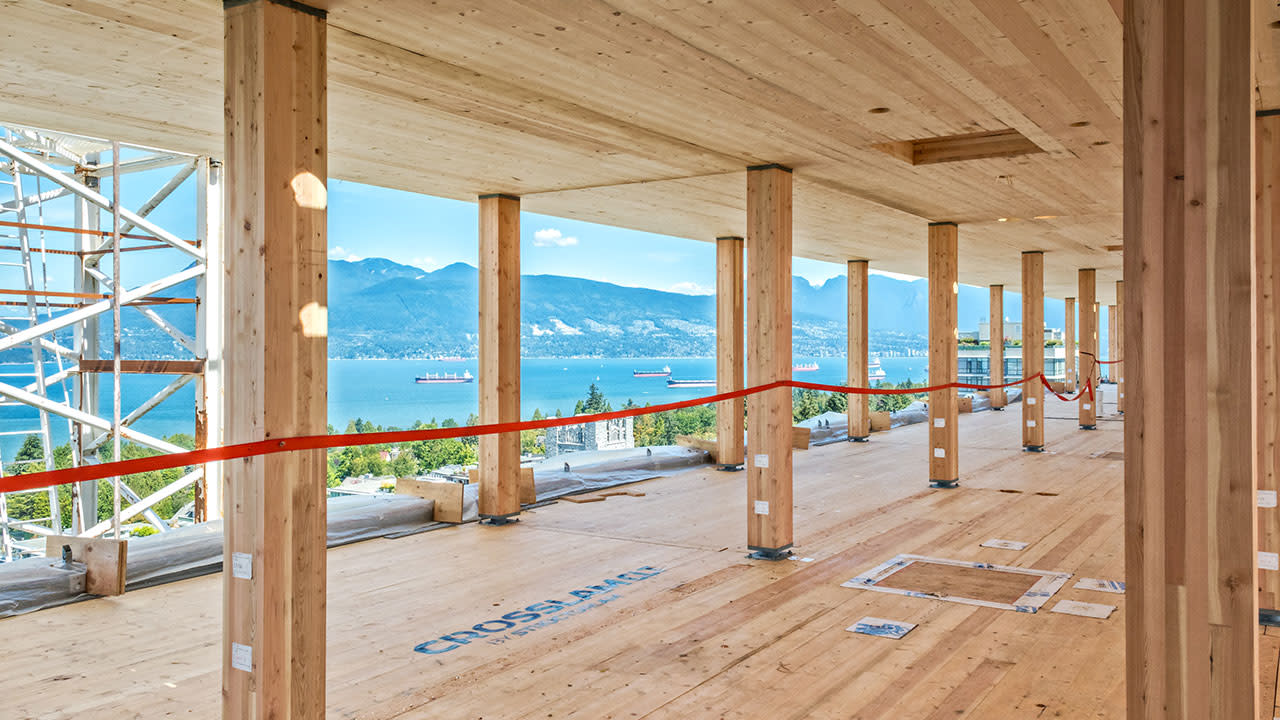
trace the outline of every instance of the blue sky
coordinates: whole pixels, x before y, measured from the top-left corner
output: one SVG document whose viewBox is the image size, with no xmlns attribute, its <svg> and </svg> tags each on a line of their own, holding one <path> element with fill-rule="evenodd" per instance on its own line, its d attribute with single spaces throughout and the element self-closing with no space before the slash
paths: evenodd
<svg viewBox="0 0 1280 720">
<path fill-rule="evenodd" d="M 521 261 L 523 274 L 554 274 L 576 276 L 618 284 L 697 294 L 712 294 L 715 281 L 715 253 L 714 244 L 534 214 L 525 212 L 521 218 Z M 477 264 L 477 211 L 476 204 L 333 180 L 329 184 L 329 235 L 330 257 L 336 259 L 379 257 L 432 270 L 454 262 Z M 843 268 L 836 264 L 796 258 L 792 272 L 818 284 L 843 273 Z"/>
</svg>

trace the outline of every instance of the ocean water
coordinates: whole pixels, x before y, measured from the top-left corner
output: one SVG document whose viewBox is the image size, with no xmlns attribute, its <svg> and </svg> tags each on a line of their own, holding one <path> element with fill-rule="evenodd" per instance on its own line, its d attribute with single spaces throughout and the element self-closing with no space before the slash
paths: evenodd
<svg viewBox="0 0 1280 720">
<path fill-rule="evenodd" d="M 349 421 L 358 418 L 384 426 L 409 427 L 414 421 L 452 418 L 461 423 L 478 410 L 477 384 L 415 384 L 414 377 L 424 373 L 478 373 L 476 360 L 329 360 L 328 420 L 339 433 Z M 714 379 L 715 358 L 674 358 L 578 359 L 530 358 L 522 360 L 522 417 L 528 419 L 537 408 L 549 416 L 558 409 L 568 416 L 578 400 L 585 398 L 590 384 L 595 383 L 615 409 L 630 399 L 641 405 L 678 401 L 714 394 L 714 388 L 667 389 L 666 378 L 634 378 L 632 371 L 670 366 L 674 379 Z M 133 425 L 137 430 L 157 436 L 194 431 L 194 383 L 188 384 Z M 124 416 L 169 383 L 170 377 L 122 376 L 122 412 Z M 796 373 L 795 378 L 816 383 L 845 384 L 845 359 L 795 356 L 795 364 L 818 362 L 818 371 Z M 881 360 L 889 382 L 926 380 L 927 357 L 888 357 Z M 38 415 L 28 408 L 0 407 L 0 432 L 38 432 Z M 0 435 L 0 461 L 8 462 L 23 442 L 23 435 Z M 0 381 L 20 385 L 30 382 L 30 377 L 2 376 L 8 373 L 29 373 L 30 366 L 0 365 Z M 67 420 L 50 416 L 55 442 L 64 443 L 69 436 Z M 110 375 L 103 375 L 100 404 L 109 417 L 112 393 Z M 52 399 L 62 400 L 61 387 L 50 388 Z"/>
</svg>

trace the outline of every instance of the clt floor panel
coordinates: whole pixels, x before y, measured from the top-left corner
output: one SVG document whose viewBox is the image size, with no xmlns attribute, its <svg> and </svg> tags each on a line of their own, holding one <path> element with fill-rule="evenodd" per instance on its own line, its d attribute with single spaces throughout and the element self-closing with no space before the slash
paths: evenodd
<svg viewBox="0 0 1280 720">
<path fill-rule="evenodd" d="M 1078 431 L 1073 407 L 1051 399 L 1046 406 L 1046 453 L 1020 452 L 1020 408 L 960 416 L 961 484 L 956 490 L 929 490 L 925 424 L 875 434 L 867 444 L 839 443 L 796 453 L 796 560 L 765 562 L 745 558 L 745 474 L 700 469 L 641 484 L 645 497 L 618 496 L 593 504 L 560 503 L 525 512 L 516 526 L 497 528 L 473 525 L 329 551 L 328 704 L 330 718 L 948 718 L 1121 718 L 1123 713 L 1124 596 L 1073 588 L 1079 577 L 1123 580 L 1122 461 L 1093 456 L 1122 450 L 1122 424 L 1109 404 L 1095 431 Z M 0 718 L 218 718 L 221 576 L 211 576 L 0 621 Z M 1067 572 L 1074 576 L 1038 613 L 1030 614 L 840 587 L 841 583 L 901 553 Z M 844 629 L 866 615 L 919 624 L 901 640 L 854 634 Z M 1062 598 L 1119 606 L 1106 620 L 1048 612 Z M 979 547 L 992 537 L 1029 543 L 1022 551 Z"/>
</svg>

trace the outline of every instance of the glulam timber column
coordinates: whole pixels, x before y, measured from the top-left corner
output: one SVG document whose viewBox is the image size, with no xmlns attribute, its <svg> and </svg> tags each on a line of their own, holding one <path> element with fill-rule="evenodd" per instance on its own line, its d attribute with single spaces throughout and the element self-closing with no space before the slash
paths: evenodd
<svg viewBox="0 0 1280 720">
<path fill-rule="evenodd" d="M 1044 444 L 1044 384 L 1038 376 L 1044 372 L 1044 252 L 1034 251 L 1022 253 L 1022 358 L 1023 378 L 1028 380 L 1022 384 L 1023 404 L 1022 443 L 1025 451 L 1042 452 Z"/>
<path fill-rule="evenodd" d="M 1232 720 L 1258 717 L 1257 592 L 1252 359 L 1252 303 L 1253 159 L 1252 4 L 1231 0 L 1132 0 L 1124 4 L 1124 198 L 1125 362 L 1128 408 L 1125 418 L 1126 707 L 1129 719 Z"/>
<path fill-rule="evenodd" d="M 855 387 L 869 387 L 869 344 L 868 327 L 869 263 L 865 260 L 854 260 L 847 263 L 848 291 L 847 299 L 848 313 L 847 338 L 848 346 L 847 361 L 848 385 Z M 847 395 L 848 440 L 863 443 L 869 439 L 870 429 L 869 395 L 855 393 Z"/>
<path fill-rule="evenodd" d="M 792 359 L 791 319 L 792 179 L 791 169 L 776 164 L 747 168 L 747 265 L 748 381 L 754 386 L 790 379 Z M 748 546 L 758 558 L 773 559 L 786 558 L 793 543 L 792 492 L 792 394 L 789 388 L 781 387 L 750 395 L 747 402 Z"/>
<path fill-rule="evenodd" d="M 722 393 L 740 390 L 744 388 L 743 237 L 718 237 L 717 242 L 717 350 L 716 370 L 717 392 Z M 744 460 L 745 424 L 743 399 L 739 398 L 717 402 L 717 461 L 721 470 L 741 470 Z"/>
<path fill-rule="evenodd" d="M 1080 337 L 1079 342 L 1080 362 L 1079 377 L 1082 385 L 1088 385 L 1092 390 L 1083 394 L 1078 401 L 1078 421 L 1081 429 L 1091 430 L 1096 429 L 1097 405 L 1097 397 L 1101 375 L 1098 362 L 1099 350 L 1098 328 L 1099 330 L 1098 305 L 1096 298 L 1096 269 L 1080 269 L 1078 273 L 1078 291 L 1080 323 Z"/>
<path fill-rule="evenodd" d="M 293 1 L 233 0 L 224 5 L 226 212 L 224 321 L 230 341 L 223 350 L 226 442 L 238 443 L 325 434 L 327 379 L 326 215 L 327 211 L 326 14 Z M 325 714 L 326 637 L 326 452 L 317 448 L 222 462 L 226 482 L 222 675 L 223 718 L 323 718 Z"/>
<path fill-rule="evenodd" d="M 989 353 L 989 384 L 994 386 L 1004 384 L 1004 326 L 1003 303 L 1004 285 L 990 285 Z M 992 388 L 988 394 L 991 410 L 1003 410 L 1006 405 L 1006 390 L 1002 388 Z"/>
<path fill-rule="evenodd" d="M 479 196 L 479 326 L 478 361 L 479 419 L 481 424 L 519 422 L 520 415 L 520 199 L 511 195 L 489 194 Z M 520 441 L 518 432 L 480 435 L 478 448 L 479 514 L 488 524 L 500 525 L 511 521 L 520 511 L 519 479 L 520 467 Z"/>
<path fill-rule="evenodd" d="M 1076 330 L 1076 299 L 1068 296 L 1065 300 L 1064 349 L 1065 360 L 1064 364 L 1066 389 L 1071 392 L 1078 386 L 1077 357 L 1078 350 Z"/>
<path fill-rule="evenodd" d="M 1114 362 L 1111 366 L 1116 387 L 1116 395 L 1117 413 L 1123 413 L 1125 405 L 1124 365 L 1123 354 L 1124 320 L 1124 281 L 1117 281 L 1115 291 L 1116 295 L 1115 316 L 1111 331 L 1116 338 L 1114 346 L 1115 350 Z"/>
<path fill-rule="evenodd" d="M 1118 357 L 1118 339 L 1116 334 L 1117 320 L 1117 306 L 1113 304 L 1107 306 L 1108 330 L 1108 350 L 1107 363 L 1105 373 L 1107 381 L 1114 384 L 1118 378 L 1115 373 L 1116 367 L 1112 362 Z"/>
<path fill-rule="evenodd" d="M 958 320 L 958 226 L 952 222 L 930 223 L 928 231 L 928 328 L 929 336 L 928 381 L 932 385 L 957 382 L 958 360 L 957 324 Z M 955 387 L 929 392 L 930 485 L 937 488 L 955 488 L 958 483 L 958 393 Z"/>
<path fill-rule="evenodd" d="M 1275 498 L 1280 487 L 1280 114 L 1258 115 L 1256 122 L 1256 247 L 1255 251 L 1256 315 L 1256 444 L 1258 496 L 1258 549 L 1261 557 L 1271 557 L 1280 551 L 1280 511 Z M 1271 625 L 1280 610 L 1280 572 L 1260 564 L 1258 575 L 1259 604 Z"/>
</svg>

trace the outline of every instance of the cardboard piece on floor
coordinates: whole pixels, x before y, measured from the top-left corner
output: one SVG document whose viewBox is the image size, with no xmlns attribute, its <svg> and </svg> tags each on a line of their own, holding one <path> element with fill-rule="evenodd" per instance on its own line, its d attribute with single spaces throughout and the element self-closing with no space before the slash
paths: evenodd
<svg viewBox="0 0 1280 720">
<path fill-rule="evenodd" d="M 916 627 L 916 624 L 889 620 L 869 616 L 861 619 L 853 625 L 845 629 L 850 632 L 894 639 L 900 639 Z"/>
<path fill-rule="evenodd" d="M 1051 612 L 1067 614 L 1100 619 L 1107 619 L 1117 606 L 1082 602 L 1071 600 L 1061 600 L 1051 608 Z"/>
<path fill-rule="evenodd" d="M 73 560 L 85 564 L 85 593 L 106 596 L 123 594 L 125 590 L 127 559 L 127 540 L 96 538 L 86 538 L 74 536 L 46 536 L 46 556 L 52 561 L 60 560 L 63 546 L 70 546 Z"/>
<path fill-rule="evenodd" d="M 1077 589 L 1081 589 L 1120 594 L 1124 594 L 1126 586 L 1124 582 L 1091 578 L 1083 578 L 1072 587 Z"/>
<path fill-rule="evenodd" d="M 997 539 L 992 538 L 980 544 L 981 547 L 1012 550 L 1020 551 L 1025 549 L 1029 544 L 1025 542 Z"/>
</svg>

